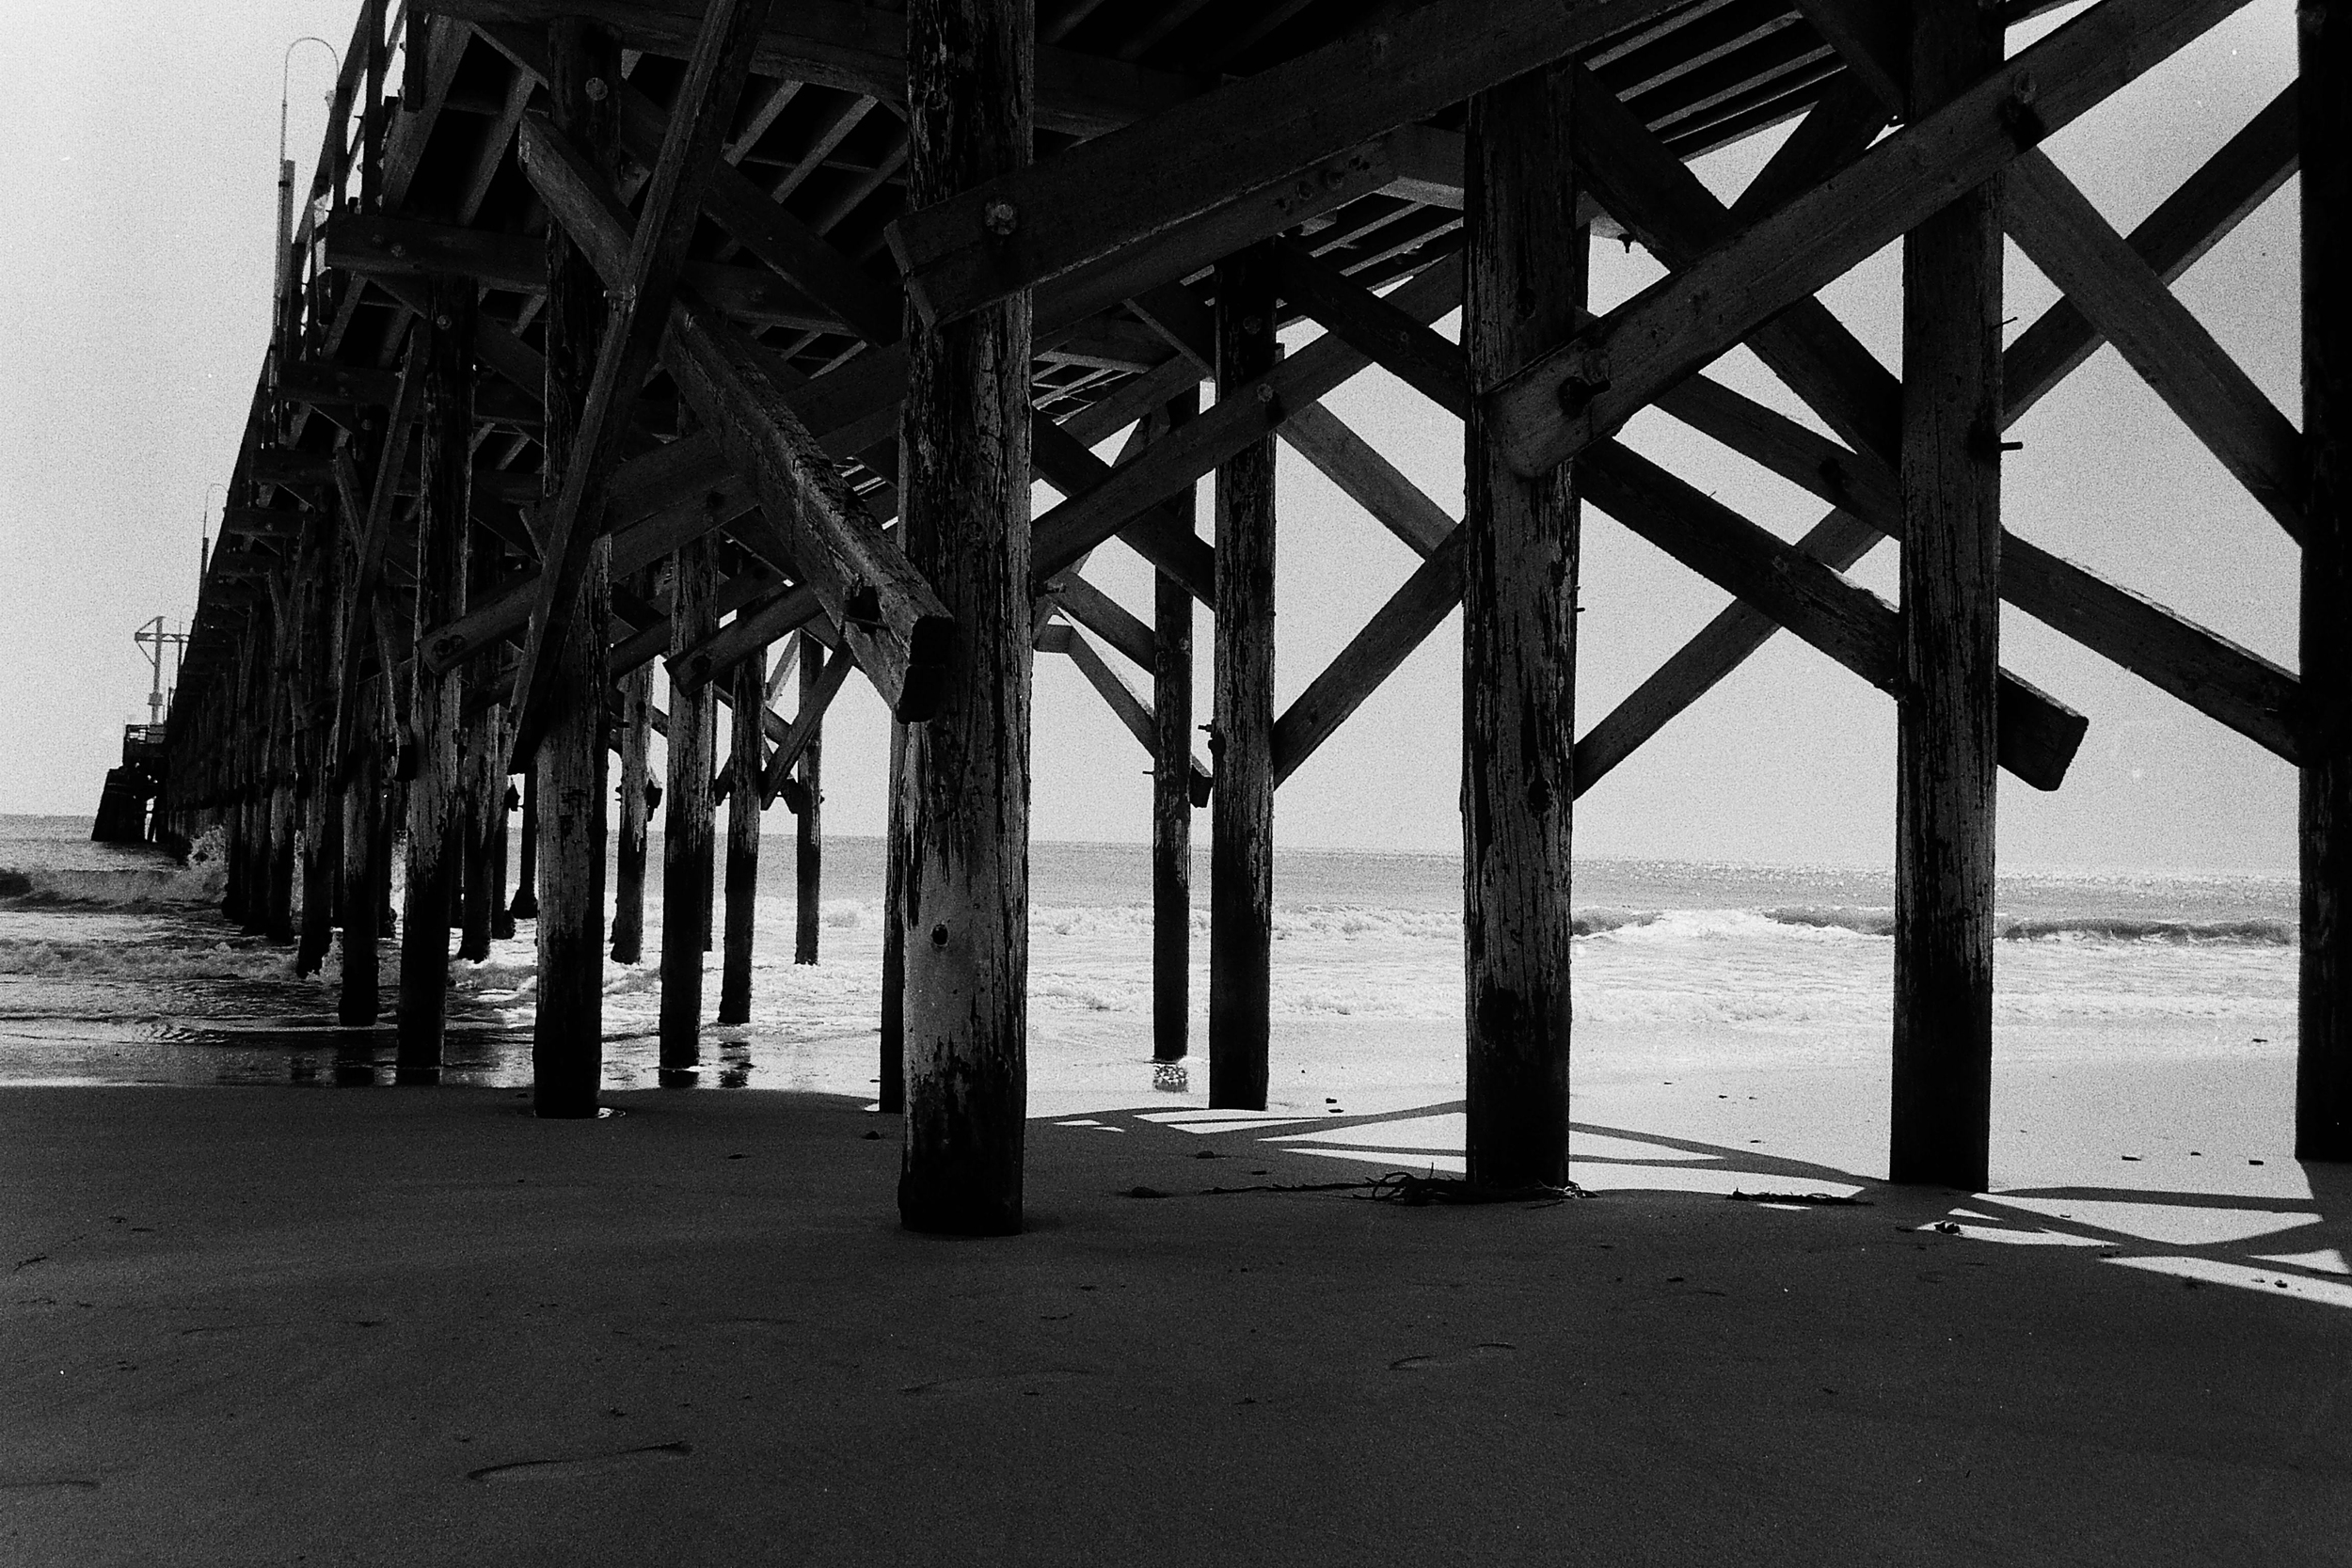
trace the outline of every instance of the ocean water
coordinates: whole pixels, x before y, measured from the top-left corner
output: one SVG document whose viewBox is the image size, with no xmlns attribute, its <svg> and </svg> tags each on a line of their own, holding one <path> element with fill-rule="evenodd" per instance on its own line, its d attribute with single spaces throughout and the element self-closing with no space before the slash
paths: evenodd
<svg viewBox="0 0 2352 1568">
<path fill-rule="evenodd" d="M 297 980 L 287 950 L 241 935 L 217 913 L 221 876 L 207 844 L 186 866 L 150 849 L 91 845 L 81 818 L 0 817 L 0 1083 L 376 1084 L 389 1079 L 390 1029 L 342 1030 L 333 1018 L 335 971 Z M 1571 963 L 1580 1083 L 1706 1068 L 1883 1069 L 1892 973 L 1891 883 L 1883 872 L 1652 861 L 1592 861 L 1576 866 L 1579 932 Z M 2058 1060 L 2292 1061 L 2296 887 L 2281 877 L 2044 875 L 2004 876 L 1999 890 L 1995 1053 L 2011 1069 Z M 1445 857 L 1300 850 L 1277 857 L 1274 1105 L 1311 1112 L 1458 1099 L 1463 997 L 1458 863 Z M 1195 867 L 1192 1063 L 1181 1076 L 1151 1069 L 1149 862 L 1141 846 L 1044 844 L 1032 848 L 1030 1066 L 1033 1112 L 1199 1101 L 1205 1089 L 1207 869 Z M 852 837 L 828 843 L 819 964 L 792 964 L 792 844 L 778 834 L 763 858 L 752 1024 L 708 1031 L 701 1085 L 871 1092 L 879 1001 L 882 846 Z M 455 962 L 448 1081 L 524 1086 L 533 984 L 530 924 L 482 964 Z M 655 1084 L 656 969 L 607 963 L 607 1082 L 617 1088 Z M 707 958 L 705 1005 L 716 1008 L 719 958 Z M 651 899 L 646 952 L 658 953 L 660 911 Z M 384 979 L 389 996 L 397 955 L 387 945 Z"/>
</svg>

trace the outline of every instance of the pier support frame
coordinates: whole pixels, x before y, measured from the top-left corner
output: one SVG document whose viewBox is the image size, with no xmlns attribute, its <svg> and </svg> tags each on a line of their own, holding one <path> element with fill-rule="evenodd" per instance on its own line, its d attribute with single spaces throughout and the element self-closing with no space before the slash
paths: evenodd
<svg viewBox="0 0 2352 1568">
<path fill-rule="evenodd" d="M 2352 1161 L 2352 5 L 2341 0 L 2303 0 L 2299 9 L 2303 435 L 2307 479 L 2301 578 L 2300 667 L 2308 717 L 2299 793 L 2301 928 L 2296 1152 L 2303 1160 Z"/>
<path fill-rule="evenodd" d="M 514 912 L 535 914 L 539 981 L 532 1040 L 534 1110 L 543 1117 L 572 1118 L 596 1116 L 601 1074 L 608 724 L 611 707 L 609 540 L 598 539 L 589 550 L 577 606 L 558 646 L 559 695 L 527 776 L 523 869 Z M 604 293 L 596 273 L 558 224 L 548 226 L 543 493 L 559 495 L 601 345 Z M 611 174 L 615 159 L 620 49 L 610 34 L 582 21 L 566 18 L 548 27 L 549 93 L 557 124 Z"/>
<path fill-rule="evenodd" d="M 1902 685 L 1898 735 L 1895 981 L 1890 1173 L 1893 1180 L 1979 1190 L 1988 1179 L 1991 1067 L 1999 621 L 2003 178 L 1996 174 L 1914 229 L 1903 238 L 1904 336 L 1900 483 L 1905 530 L 1900 562 Z M 1911 60 L 1911 118 L 1919 119 L 2002 61 L 2000 21 L 1972 0 L 1913 0 Z"/>
<path fill-rule="evenodd" d="M 1251 441 L 1217 467 L 1216 476 L 1215 709 L 1212 749 L 1216 783 L 1212 803 L 1211 915 L 1209 982 L 1210 1104 L 1218 1108 L 1265 1109 L 1268 1078 L 1275 775 L 1272 761 L 1275 641 L 1276 455 L 1271 435 Z M 1216 274 L 1216 380 L 1220 398 L 1232 396 L 1275 367 L 1279 353 L 1276 325 L 1278 261 L 1271 244 L 1261 244 L 1220 261 Z"/>
<path fill-rule="evenodd" d="M 908 307 L 908 387 L 901 418 L 901 529 L 907 558 L 955 620 L 958 646 L 937 713 L 907 730 L 903 779 L 907 857 L 904 914 L 906 1135 L 898 1198 L 902 1224 L 919 1231 L 997 1234 L 1020 1230 L 1025 1101 L 1028 770 L 1032 659 L 1029 513 L 1031 305 L 1025 289 L 955 322 L 937 325 Z M 1034 6 L 1027 0 L 914 0 L 907 7 L 908 204 L 916 209 L 1026 165 L 1033 154 Z"/>
<path fill-rule="evenodd" d="M 1473 393 L 1466 428 L 1462 810 L 1464 837 L 1467 1047 L 1466 1161 L 1469 1180 L 1490 1187 L 1565 1184 L 1568 1174 L 1575 611 L 1581 539 L 1572 463 L 1531 478 L 1515 473 L 1494 437 L 1478 394 L 1569 339 L 1585 294 L 1589 234 L 1577 224 L 1570 69 L 1536 70 L 1470 99 L 1466 131 L 1465 282 L 1462 337 Z"/>
<path fill-rule="evenodd" d="M 462 668 L 437 674 L 419 667 L 413 675 L 408 731 L 405 889 L 403 911 L 396 1080 L 423 1085 L 438 1081 L 446 1022 L 450 927 L 461 847 L 459 727 L 464 688 Z M 464 614 L 467 595 L 466 543 L 470 528 L 470 463 L 477 290 L 470 279 L 435 274 L 428 282 L 429 315 L 418 325 L 426 337 L 426 376 L 421 442 L 415 624 L 419 647 L 430 631 Z"/>
</svg>

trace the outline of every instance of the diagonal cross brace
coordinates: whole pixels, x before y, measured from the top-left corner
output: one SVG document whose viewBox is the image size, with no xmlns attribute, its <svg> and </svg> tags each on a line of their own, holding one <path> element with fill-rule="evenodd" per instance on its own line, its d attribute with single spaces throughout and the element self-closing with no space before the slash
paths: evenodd
<svg viewBox="0 0 2352 1568">
<path fill-rule="evenodd" d="M 617 463 L 635 401 L 660 344 L 678 275 L 702 210 L 703 198 L 770 8 L 770 0 L 711 0 L 677 94 L 676 104 L 617 279 L 608 273 L 610 317 L 561 488 L 543 519 L 545 570 L 515 688 L 517 697 L 514 756 L 518 769 L 528 766 L 550 720 L 561 676 L 555 653 L 576 607 L 592 544 L 599 534 L 606 480 Z"/>
<path fill-rule="evenodd" d="M 2236 10 L 2247 0 L 2105 0 L 2003 65 L 1974 87 L 1621 307 L 1488 392 L 1488 410 L 1515 468 L 1541 475 L 1614 431 L 1665 388 L 1720 355 L 1792 303 L 1820 288 Z"/>
</svg>

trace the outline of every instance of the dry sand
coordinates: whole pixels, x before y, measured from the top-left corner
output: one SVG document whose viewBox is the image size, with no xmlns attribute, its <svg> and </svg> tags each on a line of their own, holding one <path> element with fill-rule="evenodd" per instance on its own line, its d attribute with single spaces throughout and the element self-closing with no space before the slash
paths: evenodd
<svg viewBox="0 0 2352 1568">
<path fill-rule="evenodd" d="M 2318 1215 L 2222 1254 L 2051 1222 L 1999 1200 L 1890 1189 L 1744 1141 L 1854 1089 L 1821 1084 L 1747 1103 L 1723 1080 L 1595 1098 L 1615 1135 L 1587 1174 L 1740 1168 L 1779 1191 L 1859 1187 L 1867 1206 L 1787 1209 L 1631 1186 L 1549 1208 L 1399 1209 L 1353 1195 L 1201 1189 L 1350 1180 L 1409 1164 L 1419 1117 L 1203 1132 L 1122 1112 L 1030 1125 L 1028 1234 L 980 1243 L 908 1236 L 894 1224 L 898 1124 L 842 1100 L 753 1091 L 615 1095 L 625 1115 L 597 1123 L 538 1123 L 511 1091 L 0 1088 L 5 1386 L 0 1401 L 0 1562 L 46 1563 L 2316 1563 L 2352 1561 L 2352 1322 L 2315 1265 L 2281 1293 L 2177 1277 L 2261 1249 L 2313 1255 L 2352 1245 L 2352 1172 L 2240 1165 L 2268 1195 L 2167 1195 L 2175 1210 Z M 1399 1152 L 1318 1158 L 1267 1138 L 1348 1130 Z M 1942 1221 L 1977 1234 L 2067 1236 L 2086 1244 L 2004 1245 L 1921 1227 Z"/>
</svg>

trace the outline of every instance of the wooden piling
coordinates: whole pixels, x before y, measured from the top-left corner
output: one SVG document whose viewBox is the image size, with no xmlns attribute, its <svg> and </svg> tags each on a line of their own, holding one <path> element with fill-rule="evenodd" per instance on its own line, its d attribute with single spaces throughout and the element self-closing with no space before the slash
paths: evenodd
<svg viewBox="0 0 2352 1568">
<path fill-rule="evenodd" d="M 1569 1167 L 1572 757 L 1581 515 L 1571 464 L 1530 479 L 1512 469 L 1479 395 L 1572 338 L 1585 292 L 1589 235 L 1578 226 L 1571 66 L 1540 69 L 1470 98 L 1466 129 L 1464 347 L 1473 393 L 1466 427 L 1462 809 L 1464 840 L 1467 1061 L 1466 1165 L 1470 1181 L 1491 1187 L 1565 1184 Z"/>
<path fill-rule="evenodd" d="M 1901 486 L 1906 529 L 1900 564 L 1905 700 L 1899 704 L 1891 1178 L 1976 1191 L 1987 1182 L 1991 1074 L 1998 651 L 2000 355 L 2003 230 L 1999 176 L 1915 227 L 1903 240 L 1904 318 Z M 1915 121 L 2001 63 L 2000 22 L 1972 0 L 1913 0 L 1911 115 Z"/>
<path fill-rule="evenodd" d="M 601 1076 L 608 720 L 611 704 L 609 540 L 598 540 L 590 551 L 577 608 L 557 648 L 560 696 L 526 776 L 524 863 L 516 913 L 536 915 L 538 986 L 532 1041 L 534 1111 L 546 1118 L 595 1117 Z M 596 273 L 557 224 L 547 232 L 549 288 L 546 316 L 543 495 L 559 495 L 601 343 L 604 293 Z M 556 123 L 609 172 L 615 160 L 619 45 L 609 33 L 583 21 L 568 18 L 550 24 L 548 92 Z M 644 851 L 642 813 L 638 821 L 640 866 Z"/>
<path fill-rule="evenodd" d="M 300 699 L 296 734 L 299 750 L 296 771 L 297 804 L 302 824 L 302 921 L 295 958 L 296 974 L 317 974 L 332 947 L 342 852 L 341 793 L 336 784 L 336 764 L 331 752 L 339 682 L 340 519 L 332 506 L 315 511 L 305 519 L 297 569 L 302 580 Z"/>
<path fill-rule="evenodd" d="M 264 782 L 268 828 L 264 934 L 273 944 L 291 944 L 296 940 L 294 903 L 297 860 L 297 814 L 294 784 L 295 758 L 294 713 L 301 638 L 296 605 L 300 591 L 291 563 L 274 575 L 270 673 L 264 722 L 266 726 Z"/>
<path fill-rule="evenodd" d="M 458 957 L 476 963 L 487 959 L 500 906 L 502 877 L 492 862 L 500 852 L 507 755 L 500 705 L 474 711 L 461 725 L 461 927 Z M 476 522 L 467 530 L 468 602 L 485 601 L 495 593 L 501 574 L 502 545 L 491 531 Z M 501 673 L 494 661 L 469 666 L 466 686 L 469 692 L 496 685 Z"/>
<path fill-rule="evenodd" d="M 537 888 L 537 854 L 539 801 L 538 780 L 535 764 L 524 770 L 516 891 L 508 906 L 508 914 L 512 920 L 535 919 L 538 913 Z"/>
<path fill-rule="evenodd" d="M 956 654 L 936 715 L 907 732 L 904 786 L 909 817 L 905 927 L 906 1141 L 898 1197 L 902 1224 L 917 1231 L 1014 1233 L 1022 1222 L 1027 953 L 1027 778 L 1032 649 L 1029 523 L 1031 304 L 1025 289 L 946 325 L 930 323 L 910 304 L 906 321 L 908 385 L 901 419 L 901 531 L 907 556 L 956 620 Z M 909 207 L 917 209 L 1028 164 L 1032 151 L 1034 8 L 1025 0 L 913 0 L 907 9 Z"/>
<path fill-rule="evenodd" d="M 761 825 L 761 799 L 764 786 L 762 751 L 766 712 L 766 657 L 764 648 L 739 662 L 733 673 L 734 693 L 731 728 L 732 770 L 729 782 L 727 851 L 724 879 L 724 931 L 721 996 L 716 1022 L 722 1024 L 739 1024 L 749 1021 Z"/>
<path fill-rule="evenodd" d="M 341 974 L 338 1003 L 339 1022 L 358 1028 L 373 1024 L 378 1017 L 380 974 L 378 942 L 389 863 L 381 848 L 385 806 L 380 743 L 384 679 L 369 681 L 357 696 L 364 717 L 349 728 L 355 745 L 343 768 L 340 798 L 342 821 Z"/>
<path fill-rule="evenodd" d="M 497 802 L 492 842 L 487 858 L 490 880 L 491 933 L 495 940 L 511 940 L 516 934 L 516 924 L 507 894 L 507 879 L 511 858 L 510 825 L 521 799 L 508 776 L 503 773 L 503 752 L 493 763 L 501 771 L 493 775 L 492 791 Z M 508 737 L 501 732 L 501 746 Z"/>
<path fill-rule="evenodd" d="M 2299 785 L 2301 916 L 2296 1155 L 2304 1160 L 2352 1161 L 2352 620 L 2344 610 L 2352 601 L 2352 5 L 2343 0 L 2303 0 L 2298 15 L 2305 498 L 2299 639 L 2300 673 L 2307 715 Z"/>
<path fill-rule="evenodd" d="M 632 965 L 643 961 L 644 894 L 646 868 L 649 816 L 660 792 L 649 775 L 652 699 L 650 665 L 641 665 L 619 679 L 618 814 L 611 954 L 614 961 Z"/>
<path fill-rule="evenodd" d="M 1273 436 L 1254 440 L 1217 467 L 1216 484 L 1215 706 L 1212 749 L 1216 784 L 1212 802 L 1209 1037 L 1211 1106 L 1263 1110 L 1267 1087 L 1272 924 L 1274 776 L 1271 751 L 1274 678 L 1276 463 Z M 1219 396 L 1232 396 L 1273 369 L 1280 354 L 1275 333 L 1278 263 L 1270 243 L 1231 256 L 1216 269 L 1216 333 Z"/>
<path fill-rule="evenodd" d="M 1165 573 L 1155 573 L 1153 635 L 1153 788 L 1152 823 L 1153 1057 L 1157 1061 L 1181 1061 L 1188 1053 L 1192 805 L 1191 767 L 1193 737 L 1193 597 L 1184 586 Z M 1187 533 L 1196 532 L 1194 486 L 1187 485 L 1168 502 L 1164 512 Z M 1168 404 L 1171 426 L 1182 424 L 1198 411 L 1197 388 Z"/>
<path fill-rule="evenodd" d="M 687 1070 L 698 1065 L 704 959 L 713 878 L 713 796 L 715 690 L 706 682 L 689 692 L 672 684 L 668 715 L 659 1032 L 660 1069 Z M 670 612 L 672 656 L 680 656 L 715 631 L 715 544 L 707 536 L 679 548 L 674 559 Z"/>
<path fill-rule="evenodd" d="M 401 962 L 396 1080 L 405 1083 L 437 1083 L 445 1031 L 449 965 L 448 929 L 462 843 L 458 735 L 465 682 L 462 669 L 437 675 L 420 667 L 414 673 L 406 743 L 415 757 L 407 781 L 405 894 L 401 922 Z M 427 284 L 429 314 L 416 327 L 426 333 L 426 377 L 421 431 L 415 627 L 418 646 L 431 630 L 464 614 L 467 591 L 465 542 L 470 524 L 470 450 L 477 291 L 471 280 L 434 274 Z"/>
<path fill-rule="evenodd" d="M 796 911 L 794 958 L 796 965 L 818 962 L 822 885 L 821 750 L 822 723 L 812 733 L 796 766 L 800 800 L 796 810 L 795 862 Z M 803 632 L 800 663 L 800 696 L 803 707 L 816 700 L 823 663 L 823 645 L 810 633 Z"/>
<path fill-rule="evenodd" d="M 903 1114 L 905 1105 L 904 994 L 907 886 L 912 847 L 906 795 L 906 725 L 894 721 L 890 726 L 888 821 L 886 829 L 881 993 L 879 1012 L 878 1109 L 884 1114 Z"/>
</svg>

